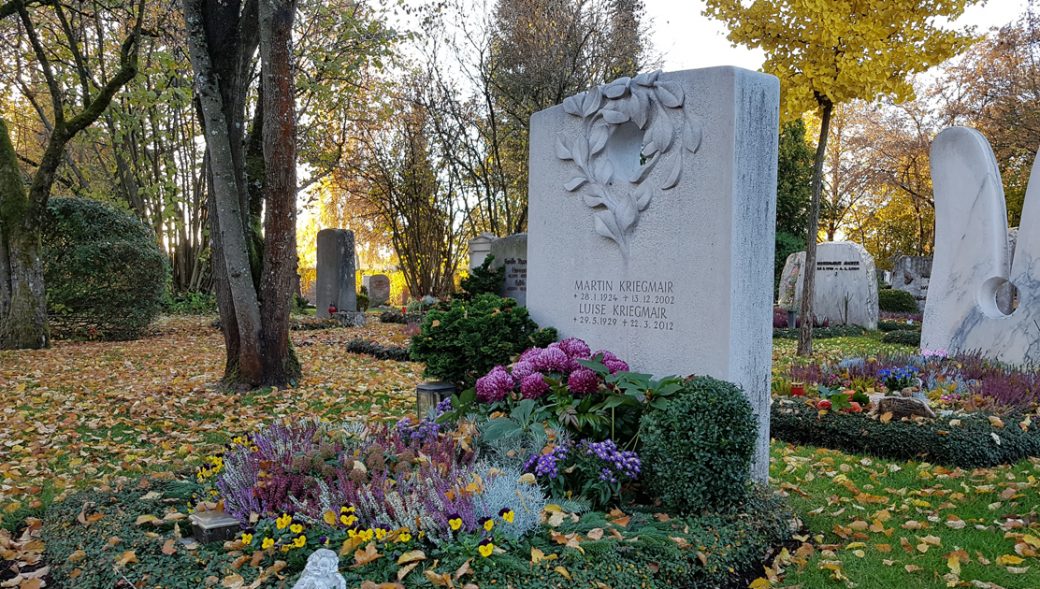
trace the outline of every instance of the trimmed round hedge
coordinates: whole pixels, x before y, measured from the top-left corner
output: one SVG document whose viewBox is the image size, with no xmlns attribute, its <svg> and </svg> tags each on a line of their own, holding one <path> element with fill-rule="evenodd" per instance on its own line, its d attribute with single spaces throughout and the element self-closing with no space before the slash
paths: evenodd
<svg viewBox="0 0 1040 589">
<path fill-rule="evenodd" d="M 48 309 L 52 332 L 58 337 L 112 340 L 126 340 L 138 337 L 161 310 L 168 269 L 165 256 L 158 246 L 150 228 L 130 214 L 94 200 L 79 198 L 52 198 L 48 204 L 49 220 L 44 229 L 44 262 Z"/>
<path fill-rule="evenodd" d="M 917 330 L 906 329 L 887 332 L 882 338 L 882 343 L 890 343 L 907 345 L 912 346 L 920 346 L 921 336 L 921 332 Z"/>
<path fill-rule="evenodd" d="M 750 467 L 756 441 L 756 424 L 751 405 L 736 385 L 708 377 L 698 377 L 685 383 L 682 390 L 667 401 L 662 408 L 648 411 L 641 419 L 642 458 L 649 472 L 645 479 L 650 492 L 661 499 L 665 507 L 679 513 L 698 513 L 708 509 L 724 509 L 745 499 L 750 485 Z"/>
<path fill-rule="evenodd" d="M 878 292 L 879 298 L 879 307 L 880 311 L 900 313 L 916 313 L 920 312 L 916 299 L 909 293 L 905 291 L 893 289 L 883 289 Z"/>
</svg>

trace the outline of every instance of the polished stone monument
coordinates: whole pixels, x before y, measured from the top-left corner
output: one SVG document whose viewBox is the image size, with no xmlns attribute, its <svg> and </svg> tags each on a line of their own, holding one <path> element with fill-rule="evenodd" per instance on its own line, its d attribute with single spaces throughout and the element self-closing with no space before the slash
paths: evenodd
<svg viewBox="0 0 1040 589">
<path fill-rule="evenodd" d="M 1035 162 L 1028 186 L 1013 255 L 1010 250 L 1006 205 L 997 162 L 986 139 L 976 130 L 954 126 L 941 132 L 933 142 L 931 150 L 931 168 L 935 199 L 936 226 L 934 262 L 922 329 L 922 350 L 947 353 L 978 352 L 989 358 L 1016 365 L 1040 364 L 1040 171 Z M 1005 295 L 1003 304 L 999 300 L 1009 283 L 1017 288 L 1017 306 Z"/>
<path fill-rule="evenodd" d="M 768 463 L 772 304 L 779 92 L 777 78 L 731 66 L 667 73 L 646 73 L 598 86 L 534 115 L 531 120 L 530 157 L 527 305 L 535 322 L 558 329 L 562 337 L 582 337 L 594 348 L 608 349 L 629 361 L 633 369 L 659 375 L 709 375 L 741 385 L 758 416 L 759 434 L 754 470 L 756 480 L 766 481 Z"/>
<path fill-rule="evenodd" d="M 334 306 L 338 312 L 356 312 L 357 301 L 355 279 L 354 232 L 341 229 L 323 229 L 317 233 L 317 262 L 315 292 L 317 317 L 322 318 L 331 318 L 330 307 Z"/>
</svg>

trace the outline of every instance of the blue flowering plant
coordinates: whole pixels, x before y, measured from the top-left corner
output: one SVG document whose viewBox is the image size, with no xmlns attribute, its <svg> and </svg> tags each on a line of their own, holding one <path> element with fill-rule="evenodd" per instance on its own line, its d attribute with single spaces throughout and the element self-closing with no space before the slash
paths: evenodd
<svg viewBox="0 0 1040 589">
<path fill-rule="evenodd" d="M 919 369 L 911 364 L 905 366 L 882 369 L 878 373 L 878 377 L 891 392 L 897 392 L 910 387 L 917 386 L 919 383 L 917 376 Z"/>
</svg>

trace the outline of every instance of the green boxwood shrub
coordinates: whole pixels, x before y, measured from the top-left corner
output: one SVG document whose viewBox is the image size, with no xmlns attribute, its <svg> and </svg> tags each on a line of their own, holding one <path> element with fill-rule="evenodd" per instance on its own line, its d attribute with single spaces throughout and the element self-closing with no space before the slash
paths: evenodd
<svg viewBox="0 0 1040 589">
<path fill-rule="evenodd" d="M 906 330 L 915 331 L 920 331 L 920 323 L 909 324 L 904 321 L 883 320 L 878 322 L 878 329 L 883 332 L 902 331 Z"/>
<path fill-rule="evenodd" d="M 356 298 L 356 311 L 360 312 L 364 312 L 368 310 L 370 304 L 370 300 L 368 294 L 368 290 L 366 286 L 362 286 L 359 291 Z"/>
<path fill-rule="evenodd" d="M 905 329 L 887 332 L 882 338 L 882 343 L 887 343 L 900 344 L 912 346 L 920 346 L 921 334 L 920 330 Z"/>
<path fill-rule="evenodd" d="M 916 313 L 920 312 L 916 299 L 909 293 L 905 291 L 893 289 L 879 290 L 879 307 L 880 311 L 904 313 Z"/>
<path fill-rule="evenodd" d="M 43 239 L 46 289 L 52 332 L 58 337 L 123 340 L 139 337 L 148 325 L 161 312 L 168 269 L 165 256 L 158 246 L 152 230 L 130 214 L 96 201 L 80 198 L 55 198 L 48 201 L 49 220 L 45 227 Z"/>
<path fill-rule="evenodd" d="M 466 389 L 495 366 L 507 364 L 513 356 L 547 338 L 555 339 L 555 330 L 545 330 L 549 333 L 538 334 L 538 326 L 529 316 L 526 308 L 518 306 L 515 300 L 492 294 L 482 294 L 470 300 L 453 300 L 449 305 L 431 309 L 423 319 L 419 334 L 413 338 L 410 353 L 413 360 L 426 363 L 426 376 L 452 382 Z"/>
<path fill-rule="evenodd" d="M 472 269 L 471 273 L 460 281 L 460 287 L 464 291 L 461 298 L 472 298 L 484 294 L 492 294 L 499 295 L 503 287 L 505 276 L 505 266 L 493 270 L 491 265 L 495 259 L 493 255 L 488 255 L 479 267 Z"/>
<path fill-rule="evenodd" d="M 749 486 L 750 466 L 756 441 L 756 425 L 751 406 L 739 388 L 733 384 L 707 377 L 698 377 L 685 383 L 683 389 L 667 401 L 662 408 L 648 411 L 641 419 L 642 458 L 649 475 L 644 478 L 650 492 L 661 499 L 667 509 L 681 513 L 697 513 L 703 510 L 724 508 L 744 499 Z"/>
<path fill-rule="evenodd" d="M 868 331 L 863 327 L 856 325 L 841 325 L 829 327 L 813 327 L 813 337 L 816 339 L 825 339 L 841 337 L 854 337 L 864 335 Z M 799 335 L 799 328 L 780 328 L 774 329 L 773 334 L 775 338 L 786 339 L 798 339 Z"/>
<path fill-rule="evenodd" d="M 1029 424 L 1024 432 L 1020 426 L 1021 416 L 1003 416 L 1004 428 L 997 428 L 991 424 L 987 415 L 980 413 L 947 416 L 921 421 L 894 421 L 883 423 L 864 414 L 857 414 L 829 412 L 821 417 L 816 409 L 798 401 L 779 400 L 774 402 L 771 413 L 771 433 L 774 438 L 785 442 L 823 447 L 847 452 L 867 454 L 889 459 L 926 461 L 942 465 L 966 468 L 990 467 L 1002 464 L 1011 464 L 1030 456 L 1040 456 L 1040 428 L 1034 423 Z"/>
</svg>

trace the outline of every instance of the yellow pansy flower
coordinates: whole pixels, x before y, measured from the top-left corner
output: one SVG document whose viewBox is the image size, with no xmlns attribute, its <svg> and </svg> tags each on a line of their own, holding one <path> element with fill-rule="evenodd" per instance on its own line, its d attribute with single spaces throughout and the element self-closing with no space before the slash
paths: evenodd
<svg viewBox="0 0 1040 589">
<path fill-rule="evenodd" d="M 252 544 L 253 539 L 253 535 L 248 533 L 243 533 L 241 536 L 241 542 L 246 545 L 248 545 Z"/>
<path fill-rule="evenodd" d="M 489 557 L 493 553 L 494 549 L 494 544 L 490 540 L 486 540 L 478 546 L 478 551 L 481 556 L 485 558 Z"/>
<path fill-rule="evenodd" d="M 292 524 L 289 528 L 291 533 L 295 534 L 299 534 L 302 533 L 303 529 L 303 525 L 301 524 Z"/>
<path fill-rule="evenodd" d="M 375 528 L 375 536 L 377 540 L 381 541 L 385 540 L 387 534 L 387 530 L 380 528 Z"/>
<path fill-rule="evenodd" d="M 458 531 L 462 527 L 463 523 L 462 518 L 456 515 L 449 518 L 448 522 L 449 526 L 452 531 Z"/>
<path fill-rule="evenodd" d="M 489 532 L 493 529 L 494 525 L 494 520 L 489 517 L 486 517 L 479 520 L 480 525 L 482 526 L 484 530 Z"/>
<path fill-rule="evenodd" d="M 398 534 L 395 541 L 399 543 L 403 543 L 411 541 L 412 537 L 408 531 L 403 531 Z"/>
<path fill-rule="evenodd" d="M 276 526 L 278 530 L 282 530 L 291 524 L 292 520 L 292 516 L 284 513 L 280 517 L 276 519 Z"/>
<path fill-rule="evenodd" d="M 357 521 L 357 517 L 354 515 L 341 515 L 339 518 L 340 522 L 345 526 L 349 527 L 354 525 Z"/>
<path fill-rule="evenodd" d="M 373 529 L 366 529 L 358 533 L 358 537 L 362 539 L 365 543 L 373 539 L 374 533 Z"/>
<path fill-rule="evenodd" d="M 275 542 L 273 538 L 268 537 L 263 539 L 262 544 L 262 549 L 266 550 L 274 546 Z"/>
<path fill-rule="evenodd" d="M 301 548 L 305 546 L 307 539 L 305 535 L 301 535 L 293 540 L 293 545 L 298 548 Z"/>
</svg>

